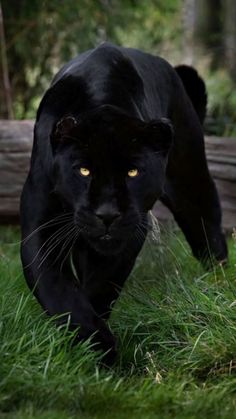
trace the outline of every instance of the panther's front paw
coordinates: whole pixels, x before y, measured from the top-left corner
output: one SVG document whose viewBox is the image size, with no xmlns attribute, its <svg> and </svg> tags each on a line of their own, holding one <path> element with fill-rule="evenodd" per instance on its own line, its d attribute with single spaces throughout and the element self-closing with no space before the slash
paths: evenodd
<svg viewBox="0 0 236 419">
<path fill-rule="evenodd" d="M 91 341 L 94 345 L 93 347 L 95 350 L 104 352 L 104 355 L 102 359 L 102 363 L 110 367 L 115 361 L 117 354 L 116 344 L 116 340 L 114 336 L 106 324 L 103 320 L 99 319 L 99 321 L 94 330 L 89 330 L 85 328 L 81 328 L 77 337 L 77 341 L 84 341 L 91 337 Z"/>
<path fill-rule="evenodd" d="M 95 349 L 101 349 L 104 353 L 104 355 L 101 362 L 107 366 L 109 366 L 113 365 L 116 359 L 117 355 L 117 350 L 116 339 L 109 329 L 110 328 L 106 327 L 106 330 L 99 330 L 97 335 L 93 336 L 97 344 Z"/>
</svg>

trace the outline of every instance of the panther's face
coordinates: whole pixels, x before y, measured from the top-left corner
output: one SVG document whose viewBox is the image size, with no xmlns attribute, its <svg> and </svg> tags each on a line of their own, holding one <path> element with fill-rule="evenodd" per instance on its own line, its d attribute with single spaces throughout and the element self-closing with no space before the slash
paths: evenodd
<svg viewBox="0 0 236 419">
<path fill-rule="evenodd" d="M 64 118 L 58 122 L 52 134 L 52 144 L 54 156 L 54 175 L 55 189 L 66 206 L 72 210 L 74 215 L 74 222 L 78 227 L 80 233 L 89 244 L 99 252 L 103 254 L 117 253 L 133 240 L 137 240 L 143 235 L 146 228 L 146 215 L 162 192 L 164 183 L 167 157 L 172 137 L 172 130 L 170 125 L 167 121 L 161 120 L 145 123 L 138 119 L 129 117 L 110 105 L 105 105 L 77 119 L 70 116 Z"/>
</svg>

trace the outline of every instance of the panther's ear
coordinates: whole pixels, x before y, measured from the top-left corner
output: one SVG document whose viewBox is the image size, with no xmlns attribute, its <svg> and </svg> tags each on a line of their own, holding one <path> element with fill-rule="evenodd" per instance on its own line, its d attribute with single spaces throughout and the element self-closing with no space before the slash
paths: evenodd
<svg viewBox="0 0 236 419">
<path fill-rule="evenodd" d="M 163 118 L 159 119 L 150 121 L 150 122 L 145 124 L 143 128 L 143 134 L 145 143 L 152 147 L 156 151 L 165 156 L 167 155 L 169 151 L 172 144 L 174 131 L 173 132 L 173 127 L 169 119 Z"/>
<path fill-rule="evenodd" d="M 66 142 L 67 141 L 76 140 L 76 133 L 78 136 L 78 121 L 72 116 L 67 116 L 65 117 L 64 117 L 56 123 L 52 131 L 51 136 L 51 142 L 53 149 L 54 151 L 58 145 Z"/>
</svg>

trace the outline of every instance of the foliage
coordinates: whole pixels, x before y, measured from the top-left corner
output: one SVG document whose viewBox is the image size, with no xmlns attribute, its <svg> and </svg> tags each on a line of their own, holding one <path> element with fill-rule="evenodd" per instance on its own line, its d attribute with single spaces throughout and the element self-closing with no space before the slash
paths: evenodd
<svg viewBox="0 0 236 419">
<path fill-rule="evenodd" d="M 178 20 L 180 0 L 150 0 L 146 2 L 139 0 L 81 0 L 77 1 L 43 0 L 3 0 L 2 4 L 6 33 L 6 39 L 12 89 L 16 116 L 19 118 L 34 117 L 38 102 L 44 90 L 48 85 L 53 73 L 65 62 L 82 51 L 95 46 L 106 39 L 116 43 L 139 47 L 155 52 L 159 44 L 166 39 L 176 38 L 182 21 Z"/>
<path fill-rule="evenodd" d="M 43 93 L 48 86 L 53 76 L 63 63 L 85 50 L 93 47 L 106 40 L 122 45 L 139 48 L 152 53 L 161 55 L 175 65 L 189 59 L 185 55 L 185 47 L 183 43 L 189 36 L 183 23 L 188 13 L 185 9 L 191 2 L 180 0 L 151 0 L 147 2 L 139 0 L 69 0 L 65 1 L 57 0 L 10 0 L 2 0 L 6 36 L 7 54 L 9 65 L 15 117 L 20 118 L 35 118 L 36 110 Z M 196 46 L 200 42 L 204 44 L 206 56 L 218 58 L 217 70 L 205 72 L 209 93 L 208 118 L 206 124 L 206 132 L 210 134 L 235 136 L 235 123 L 236 119 L 235 108 L 235 86 L 230 78 L 226 60 L 222 60 L 222 56 L 227 55 L 222 44 L 210 47 L 207 36 L 212 36 L 216 42 L 216 36 L 225 36 L 225 45 L 229 43 L 230 29 L 227 25 L 231 23 L 230 14 L 232 3 L 225 5 L 221 4 L 221 8 L 217 11 L 213 6 L 212 2 L 199 1 L 196 6 L 195 29 L 188 22 L 188 30 L 196 32 L 194 40 Z M 4 116 L 4 102 L 0 88 L 0 115 Z M 205 58 L 195 56 L 196 66 L 200 67 Z"/>
<path fill-rule="evenodd" d="M 19 236 L 15 229 L 2 227 L 0 249 L 1 300 L 0 309 L 1 326 L 0 367 L 0 410 L 2 417 L 22 419 L 37 418 L 122 418 L 194 418 L 234 418 L 236 405 L 235 398 L 236 381 L 235 370 L 236 326 L 235 297 L 236 293 L 235 244 L 231 243 L 231 264 L 226 268 L 217 268 L 210 272 L 204 272 L 200 265 L 193 259 L 182 237 L 164 234 L 159 244 L 148 242 L 114 311 L 110 324 L 118 338 L 120 355 L 114 368 L 109 370 L 99 366 L 100 355 L 89 350 L 90 342 L 71 347 L 72 336 L 66 333 L 66 328 L 59 330 L 55 328 L 52 320 L 46 318 L 26 287 L 20 268 L 17 242 Z"/>
</svg>

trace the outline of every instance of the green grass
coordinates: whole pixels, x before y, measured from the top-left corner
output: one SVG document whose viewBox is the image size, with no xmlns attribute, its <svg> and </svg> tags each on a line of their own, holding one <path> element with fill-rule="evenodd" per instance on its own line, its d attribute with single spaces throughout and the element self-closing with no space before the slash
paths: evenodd
<svg viewBox="0 0 236 419">
<path fill-rule="evenodd" d="M 73 337 L 67 333 L 66 328 L 57 329 L 52 320 L 47 318 L 25 285 L 19 258 L 19 232 L 16 228 L 2 227 L 0 246 L 0 328 L 1 334 L 0 357 L 0 418 L 28 419 L 32 418 L 49 419 L 72 418 L 161 418 L 235 418 L 236 403 L 236 244 L 230 241 L 230 263 L 227 268 L 217 268 L 211 273 L 207 272 L 195 261 L 182 237 L 163 233 L 160 244 L 147 243 L 142 253 L 119 301 L 114 308 L 110 324 L 119 342 L 119 357 L 113 369 L 99 367 L 100 354 L 94 354 L 88 342 L 74 347 L 70 344 Z"/>
</svg>

